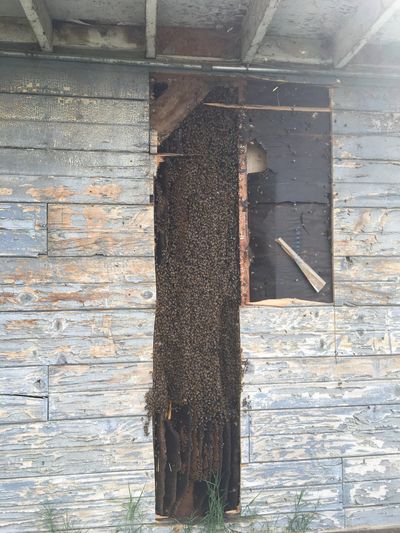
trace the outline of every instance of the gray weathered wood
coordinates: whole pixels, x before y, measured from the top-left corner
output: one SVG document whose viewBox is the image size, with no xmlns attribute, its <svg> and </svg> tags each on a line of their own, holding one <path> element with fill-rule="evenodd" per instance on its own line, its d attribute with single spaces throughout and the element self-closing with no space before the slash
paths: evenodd
<svg viewBox="0 0 400 533">
<path fill-rule="evenodd" d="M 334 160 L 333 171 L 333 180 L 336 185 L 342 182 L 351 183 L 355 185 L 359 183 L 362 188 L 364 183 L 375 184 L 379 191 L 380 183 L 385 184 L 398 184 L 400 181 L 400 163 L 397 161 L 379 161 L 357 160 Z"/>
<path fill-rule="evenodd" d="M 12 93 L 41 94 L 65 96 L 92 97 L 102 97 L 118 99 L 127 99 L 148 100 L 148 73 L 144 70 L 133 69 L 122 65 L 93 64 L 88 65 L 80 62 L 56 62 L 49 60 L 0 58 L 0 68 L 2 75 L 0 81 L 0 92 Z"/>
<path fill-rule="evenodd" d="M 301 356 L 304 357 L 317 357 L 333 355 L 334 351 L 334 332 L 318 333 L 307 332 L 303 333 L 298 332 L 278 333 L 274 334 L 266 327 L 263 332 L 252 334 L 241 333 L 241 343 L 244 357 L 249 359 L 282 357 L 289 358 Z"/>
<path fill-rule="evenodd" d="M 0 201 L 27 202 L 75 203 L 140 204 L 149 204 L 150 196 L 153 192 L 153 180 L 146 178 L 133 179 L 119 178 L 84 177 L 38 176 L 30 176 L 0 175 Z"/>
<path fill-rule="evenodd" d="M 381 527 L 386 525 L 389 526 L 397 525 L 399 520 L 400 512 L 400 505 L 384 505 L 380 505 L 363 507 L 359 506 L 359 507 L 345 509 L 346 526 L 351 527 L 355 527 L 368 525 Z"/>
<path fill-rule="evenodd" d="M 47 364 L 70 364 L 151 361 L 153 338 L 154 310 L 133 309 L 121 311 L 112 310 L 108 311 L 76 311 L 48 312 L 0 313 L 0 366 Z"/>
<path fill-rule="evenodd" d="M 372 404 L 381 405 L 397 403 L 399 395 L 399 388 L 396 380 L 380 380 L 378 381 L 331 382 L 321 383 L 283 384 L 275 384 L 270 386 L 265 384 L 255 385 L 248 385 L 244 388 L 243 395 L 251 409 L 279 409 L 316 407 L 334 407 Z"/>
<path fill-rule="evenodd" d="M 340 87 L 335 87 L 332 92 L 333 106 L 334 110 L 348 110 L 353 111 L 357 110 L 366 111 L 373 111 L 395 113 L 400 112 L 400 91 L 399 87 L 384 87 L 380 84 L 374 87 L 361 86 L 352 86 L 348 84 Z"/>
<path fill-rule="evenodd" d="M 382 479 L 380 480 L 373 480 L 354 482 L 350 482 L 344 483 L 343 490 L 344 506 L 346 507 L 375 505 L 385 503 L 385 505 L 400 505 L 400 479 Z"/>
<path fill-rule="evenodd" d="M 135 255 L 141 257 L 150 257 L 154 255 L 153 218 L 153 207 L 85 205 L 59 205 L 49 204 L 48 209 L 48 254 L 54 256 L 84 256 L 99 255 L 114 256 Z"/>
<path fill-rule="evenodd" d="M 334 48 L 334 64 L 336 68 L 344 68 L 356 55 L 378 32 L 400 7 L 400 0 L 387 0 L 384 4 L 379 0 L 370 0 L 367 5 L 363 2 L 357 5 L 355 11 L 352 16 L 348 16 L 335 35 Z"/>
<path fill-rule="evenodd" d="M 47 367 L 43 366 L 29 366 L 27 367 L 12 367 L 0 368 L 0 396 L 5 395 L 16 395 L 37 396 L 39 397 L 46 396 L 48 391 L 48 374 Z"/>
<path fill-rule="evenodd" d="M 4 147 L 19 148 L 58 149 L 89 151 L 95 150 L 129 152 L 148 152 L 148 126 L 111 125 L 78 123 L 56 123 L 21 121 L 20 120 L 12 121 L 0 120 L 0 146 Z"/>
<path fill-rule="evenodd" d="M 46 310 L 92 308 L 145 307 L 155 307 L 155 276 L 152 258 L 118 258 L 114 259 L 98 257 L 86 258 L 53 258 L 43 257 L 33 262 L 22 258 L 16 259 L 0 259 L 2 270 L 0 274 L 0 302 L 3 310 L 17 311 L 21 309 L 28 310 Z"/>
<path fill-rule="evenodd" d="M 275 359 L 249 359 L 247 368 L 244 378 L 244 383 L 249 384 L 275 383 L 320 382 L 337 380 L 344 381 L 357 381 L 381 379 L 400 379 L 400 357 L 376 357 L 382 350 L 374 346 L 369 350 L 374 355 L 369 357 L 348 358 L 338 357 L 289 358 Z M 337 335 L 340 349 L 340 335 Z M 349 342 L 349 335 L 344 335 Z M 390 352 L 390 346 L 387 351 Z"/>
<path fill-rule="evenodd" d="M 400 455 L 383 455 L 381 456 L 377 456 L 357 458 L 345 458 L 343 462 L 343 467 L 344 481 L 349 482 L 376 480 L 383 480 L 391 478 L 400 478 Z"/>
<path fill-rule="evenodd" d="M 47 398 L 38 396 L 14 395 L 0 395 L 0 424 L 4 424 L 17 423 L 21 424 L 31 422 L 47 420 Z"/>
<path fill-rule="evenodd" d="M 332 128 L 334 136 L 342 134 L 353 135 L 378 134 L 382 136 L 400 134 L 400 112 L 382 112 L 360 111 L 343 111 L 339 110 L 332 113 Z"/>
<path fill-rule="evenodd" d="M 0 256 L 28 256 L 33 257 L 47 252 L 47 234 L 46 229 L 47 225 L 46 218 L 47 214 L 46 205 L 40 204 L 22 204 L 2 203 L 0 206 Z"/>
<path fill-rule="evenodd" d="M 300 487 L 309 485 L 330 484 L 336 484 L 342 481 L 341 459 L 324 459 L 322 460 L 315 460 L 280 462 L 270 462 L 254 463 L 243 466 L 241 470 L 242 486 L 244 490 L 252 489 L 257 490 L 276 487 Z"/>
<path fill-rule="evenodd" d="M 157 12 L 157 0 L 145 0 L 145 22 L 146 30 L 145 28 L 146 38 L 146 57 L 151 58 L 156 58 L 156 46 Z"/>
<path fill-rule="evenodd" d="M 16 94 L 2 93 L 0 97 L 0 119 L 5 120 L 40 121 L 47 123 L 59 122 L 68 123 L 109 124 L 131 125 L 147 127 L 149 119 L 149 107 L 147 101 L 123 100 L 108 98 L 84 98 L 63 96 Z"/>
<path fill-rule="evenodd" d="M 335 311 L 335 316 L 336 330 L 342 332 L 342 331 L 363 330 L 369 331 L 384 330 L 388 327 L 392 327 L 395 326 L 399 318 L 396 308 L 373 306 L 343 307 L 336 306 Z M 389 313 L 393 313 L 394 311 L 393 317 L 389 319 Z"/>
<path fill-rule="evenodd" d="M 266 34 L 273 17 L 280 4 L 280 0 L 255 0 L 250 3 L 245 17 L 242 24 L 242 50 L 241 55 L 243 62 L 248 63 L 252 62 Z"/>
<path fill-rule="evenodd" d="M 373 160 L 396 161 L 400 148 L 400 136 L 378 135 L 336 135 L 334 138 L 332 148 L 333 157 L 340 159 L 354 159 Z"/>
<path fill-rule="evenodd" d="M 369 330 L 362 327 L 356 327 L 351 331 L 337 332 L 335 337 L 336 345 L 336 353 L 340 356 L 348 356 L 383 355 L 392 353 L 390 334 L 385 330 Z M 336 287 L 336 297 L 339 302 L 351 304 L 357 300 L 355 293 L 352 293 L 348 290 L 345 294 L 342 283 Z M 376 300 L 373 293 L 365 293 L 359 294 L 358 303 L 360 306 L 363 302 L 376 304 Z M 380 299 L 382 298 L 377 291 L 376 298 Z"/>
<path fill-rule="evenodd" d="M 338 283 L 336 287 L 336 300 L 339 305 L 366 305 L 370 304 L 379 305 L 400 305 L 400 284 L 391 282 L 351 281 Z M 377 248 L 372 248 L 368 247 L 364 253 L 380 253 L 390 255 L 390 249 L 386 250 L 381 247 Z M 365 243 L 361 241 L 361 247 Z M 350 250 L 354 253 L 354 247 Z M 392 246 L 397 246 L 397 242 Z"/>
<path fill-rule="evenodd" d="M 34 33 L 41 49 L 44 51 L 52 51 L 53 45 L 53 26 L 51 18 L 44 0 L 19 0 L 22 7 Z"/>
<path fill-rule="evenodd" d="M 342 182 L 334 184 L 334 191 L 333 195 L 335 207 L 400 207 L 400 193 L 398 184 L 394 183 L 364 183 L 361 181 L 352 183 Z"/>
</svg>

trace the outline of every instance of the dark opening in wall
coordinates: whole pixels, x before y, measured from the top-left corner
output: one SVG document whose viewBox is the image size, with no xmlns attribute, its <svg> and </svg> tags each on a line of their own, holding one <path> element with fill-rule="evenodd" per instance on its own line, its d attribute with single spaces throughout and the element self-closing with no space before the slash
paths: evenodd
<svg viewBox="0 0 400 533">
<path fill-rule="evenodd" d="M 167 157 L 158 170 L 155 189 L 156 260 L 157 298 L 154 348 L 153 387 L 147 399 L 148 408 L 153 417 L 157 514 L 182 518 L 207 510 L 207 481 L 219 481 L 221 494 L 227 510 L 236 509 L 239 502 L 240 463 L 240 430 L 239 423 L 241 376 L 241 362 L 239 338 L 239 319 L 240 289 L 238 231 L 238 112 L 230 109 L 213 109 L 199 104 L 160 146 L 159 153 L 182 154 L 178 157 Z M 214 88 L 207 97 L 210 101 L 237 102 L 236 89 Z"/>
<path fill-rule="evenodd" d="M 331 162 L 330 105 L 328 89 L 322 87 L 263 81 L 250 81 L 247 87 L 246 106 L 276 106 L 276 109 L 247 109 L 249 141 L 260 143 L 266 154 L 267 168 L 263 171 L 248 174 L 248 222 L 250 237 L 249 259 L 250 277 L 250 301 L 254 302 L 268 299 L 289 298 L 327 302 L 332 302 L 331 215 Z M 315 290 L 293 260 L 275 241 L 281 237 L 306 263 L 322 277 L 326 284 L 319 293 Z"/>
</svg>

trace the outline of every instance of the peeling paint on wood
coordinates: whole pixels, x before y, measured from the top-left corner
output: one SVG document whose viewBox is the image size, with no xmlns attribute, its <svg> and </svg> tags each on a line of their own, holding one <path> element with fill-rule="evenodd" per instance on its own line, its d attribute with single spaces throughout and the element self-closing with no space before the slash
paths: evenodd
<svg viewBox="0 0 400 533">
<path fill-rule="evenodd" d="M 0 206 L 0 256 L 27 256 L 34 257 L 47 252 L 47 214 L 46 205 L 42 204 L 22 204 L 2 203 Z"/>
</svg>

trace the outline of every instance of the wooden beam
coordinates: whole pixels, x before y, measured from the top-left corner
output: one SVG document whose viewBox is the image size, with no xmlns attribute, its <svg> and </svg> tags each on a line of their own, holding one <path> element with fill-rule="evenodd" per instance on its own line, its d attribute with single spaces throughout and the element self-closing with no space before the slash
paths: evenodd
<svg viewBox="0 0 400 533">
<path fill-rule="evenodd" d="M 146 58 L 156 58 L 156 34 L 157 12 L 157 0 L 146 0 L 146 15 L 145 13 L 146 21 Z"/>
<path fill-rule="evenodd" d="M 384 25 L 400 7 L 400 0 L 370 0 L 366 3 L 365 0 L 360 0 L 357 9 L 353 16 L 349 16 L 346 22 L 342 26 L 335 38 L 334 49 L 334 64 L 335 68 L 344 68 Z"/>
<path fill-rule="evenodd" d="M 332 108 L 328 107 L 315 107 L 293 106 L 266 105 L 252 104 L 227 104 L 221 103 L 207 102 L 203 104 L 212 107 L 231 109 L 256 110 L 263 111 L 263 110 L 270 111 L 282 111 L 295 112 L 318 113 L 323 112 L 330 113 Z"/>
<path fill-rule="evenodd" d="M 242 60 L 246 63 L 251 63 L 255 56 L 266 34 L 268 28 L 276 11 L 278 8 L 281 0 L 253 0 L 250 4 L 242 26 Z"/>
<path fill-rule="evenodd" d="M 52 41 L 53 37 L 53 30 L 52 21 L 49 14 L 44 0 L 20 0 L 21 5 L 35 35 L 40 47 L 44 51 L 52 51 L 53 45 Z"/>
<path fill-rule="evenodd" d="M 181 76 L 170 80 L 168 87 L 151 105 L 151 113 L 150 117 L 151 127 L 158 132 L 159 142 L 162 142 L 171 133 L 175 130 L 184 119 L 205 97 L 209 91 L 209 82 L 203 78 L 198 78 L 191 76 Z"/>
</svg>

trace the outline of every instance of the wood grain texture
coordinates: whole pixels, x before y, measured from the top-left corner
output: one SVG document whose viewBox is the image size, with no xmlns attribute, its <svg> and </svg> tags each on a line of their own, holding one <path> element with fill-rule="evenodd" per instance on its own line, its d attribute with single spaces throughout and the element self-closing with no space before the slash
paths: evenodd
<svg viewBox="0 0 400 533">
<path fill-rule="evenodd" d="M 349 458 L 344 459 L 343 463 L 344 481 L 348 482 L 352 482 L 374 480 L 383 480 L 391 478 L 400 478 L 400 457 L 399 453 L 394 455 L 384 455 L 375 457 Z"/>
<path fill-rule="evenodd" d="M 88 65 L 84 63 L 74 62 L 57 63 L 52 61 L 33 59 L 15 59 L 1 58 L 0 67 L 2 74 L 0 82 L 0 91 L 5 93 L 40 94 L 66 96 L 91 97 L 102 97 L 119 99 L 148 100 L 148 73 L 144 70 L 131 69 L 125 66 L 93 64 Z"/>
<path fill-rule="evenodd" d="M 0 424 L 12 424 L 16 423 L 20 424 L 38 421 L 45 421 L 47 418 L 47 398 L 38 396 L 14 395 L 9 395 L 0 395 Z"/>
<path fill-rule="evenodd" d="M 16 395 L 35 396 L 42 397 L 47 395 L 48 391 L 48 374 L 46 366 L 29 366 L 25 367 L 12 367 L 0 368 L 0 396 L 7 395 Z"/>
<path fill-rule="evenodd" d="M 370 480 L 366 481 L 350 482 L 344 483 L 343 491 L 344 503 L 345 507 L 364 506 L 379 505 L 384 501 L 385 505 L 400 505 L 400 479 L 392 479 Z"/>
<path fill-rule="evenodd" d="M 333 194 L 335 207 L 400 207 L 400 197 L 398 185 L 391 183 L 364 183 L 361 181 L 352 183 L 340 182 L 334 185 L 334 192 Z"/>
<path fill-rule="evenodd" d="M 400 283 L 400 257 L 360 257 L 352 256 L 350 257 L 338 257 L 334 259 L 335 271 L 335 278 L 336 282 L 344 282 L 363 281 L 371 283 L 383 281 L 386 282 Z"/>
<path fill-rule="evenodd" d="M 339 183 L 355 184 L 363 184 L 367 183 L 375 185 L 379 191 L 380 184 L 395 184 L 399 183 L 400 177 L 400 163 L 397 161 L 379 161 L 357 160 L 334 160 L 333 171 L 333 185 L 337 187 Z"/>
<path fill-rule="evenodd" d="M 0 301 L 3 310 L 17 311 L 21 309 L 28 310 L 44 310 L 96 308 L 143 307 L 155 307 L 155 278 L 153 258 L 104 258 L 100 257 L 58 258 L 43 257 L 33 262 L 23 258 L 13 259 L 9 258 L 0 260 L 2 271 L 0 275 Z"/>
<path fill-rule="evenodd" d="M 147 126 L 112 125 L 76 123 L 55 123 L 13 120 L 13 121 L 0 120 L 0 146 L 6 148 L 27 148 L 65 150 L 98 151 L 133 152 L 148 152 L 148 139 L 149 135 Z"/>
<path fill-rule="evenodd" d="M 400 112 L 400 91 L 398 87 L 388 87 L 382 88 L 382 86 L 370 87 L 356 87 L 348 85 L 341 87 L 335 87 L 332 96 L 334 110 L 349 110 L 373 111 L 395 113 Z"/>
<path fill-rule="evenodd" d="M 47 364 L 70 364 L 151 361 L 153 341 L 154 310 L 133 309 L 121 311 L 94 311 L 86 310 L 82 311 L 34 312 L 15 313 L 6 312 L 0 313 L 0 366 Z"/>
<path fill-rule="evenodd" d="M 400 137 L 396 136 L 383 135 L 374 135 L 335 135 L 332 145 L 332 157 L 340 159 L 352 159 L 396 161 L 398 156 L 400 145 Z"/>
<path fill-rule="evenodd" d="M 18 202 L 80 203 L 113 204 L 150 204 L 150 197 L 153 193 L 153 183 L 151 179 L 145 178 L 132 179 L 120 178 L 86 177 L 44 176 L 30 176 L 0 175 L 0 201 L 5 202 L 9 201 Z"/>
<path fill-rule="evenodd" d="M 357 111 L 334 111 L 332 115 L 332 128 L 334 136 L 342 134 L 353 135 L 378 134 L 385 135 L 400 134 L 400 112 L 379 112 Z"/>
<path fill-rule="evenodd" d="M 16 148 L 0 148 L 1 170 L 1 175 L 37 175 L 41 176 L 45 175 L 66 177 L 70 176 L 83 177 L 107 177 L 148 178 L 152 176 L 149 154 L 141 153 L 132 153 L 101 151 L 67 150 L 41 150 L 32 149 L 24 150 Z"/>
<path fill-rule="evenodd" d="M 55 122 L 68 123 L 76 123 L 120 125 L 136 125 L 147 129 L 149 118 L 149 106 L 148 101 L 120 100 L 109 98 L 86 98 L 73 97 L 19 94 L 11 94 L 3 93 L 0 97 L 0 120 L 36 121 L 43 122 L 47 124 Z"/>
<path fill-rule="evenodd" d="M 333 306 L 316 306 L 304 307 L 304 306 L 284 308 L 274 307 L 266 307 L 254 305 L 240 308 L 240 320 L 241 332 L 247 334 L 271 332 L 281 333 L 310 331 L 314 333 L 318 332 L 333 331 Z"/>
<path fill-rule="evenodd" d="M 47 252 L 47 214 L 46 205 L 42 204 L 24 204 L 0 203 L 0 256 L 27 256 L 34 257 Z"/>
<path fill-rule="evenodd" d="M 345 513 L 346 525 L 349 527 L 365 526 L 367 524 L 370 526 L 376 526 L 380 527 L 385 525 L 390 526 L 397 525 L 399 520 L 400 512 L 400 505 L 387 505 L 383 504 L 379 505 L 366 506 L 366 507 L 359 506 L 354 508 L 346 508 Z M 384 486 L 381 490 L 385 491 Z"/>
<path fill-rule="evenodd" d="M 54 256 L 86 256 L 97 255 L 116 256 L 135 255 L 139 257 L 152 257 L 154 253 L 154 230 L 153 207 L 85 205 L 61 205 L 49 204 L 48 209 L 48 254 Z"/>
</svg>

